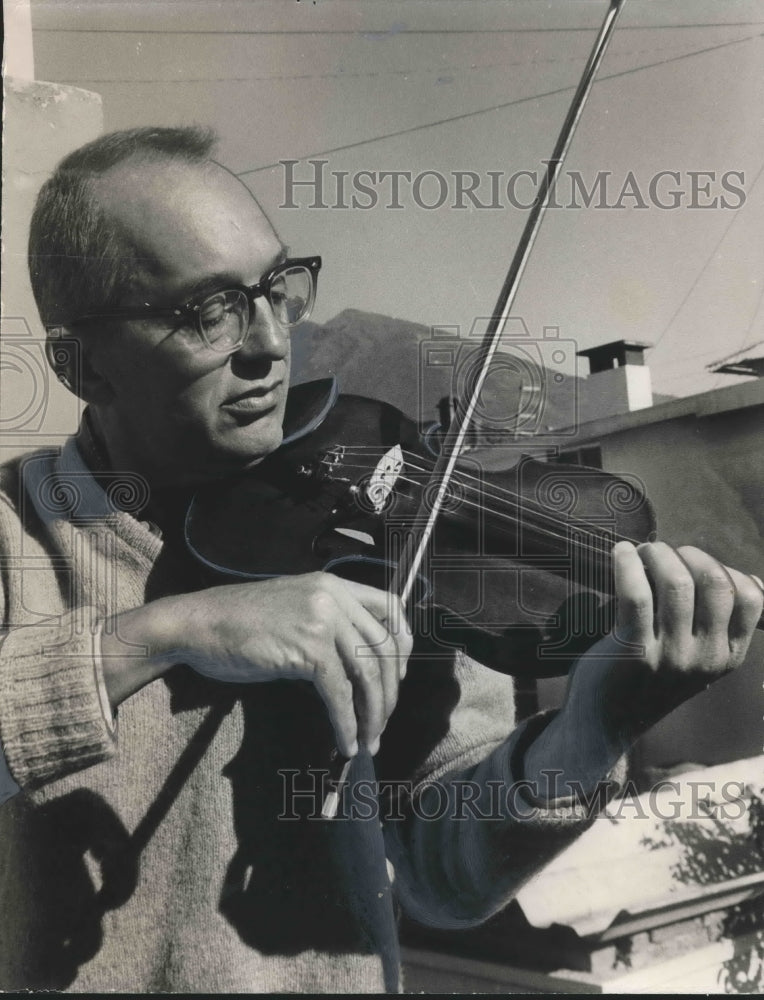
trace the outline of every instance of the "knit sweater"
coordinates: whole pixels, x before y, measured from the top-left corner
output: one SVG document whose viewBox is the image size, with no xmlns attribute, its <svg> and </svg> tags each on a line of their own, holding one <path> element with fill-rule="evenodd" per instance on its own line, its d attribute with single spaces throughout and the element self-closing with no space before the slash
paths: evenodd
<svg viewBox="0 0 764 1000">
<path fill-rule="evenodd" d="M 73 440 L 60 452 L 40 451 L 3 468 L 0 502 L 0 565 L 6 635 L 0 647 L 0 742 L 20 793 L 0 808 L 0 988 L 144 992 L 375 992 L 401 989 L 396 914 L 400 904 L 420 922 L 449 929 L 472 926 L 500 909 L 529 877 L 589 824 L 584 809 L 566 805 L 532 809 L 522 794 L 505 795 L 521 775 L 523 749 L 547 721 L 539 717 L 516 727 L 512 680 L 458 655 L 413 659 L 375 762 L 378 779 L 402 781 L 398 792 L 375 799 L 371 758 L 359 755 L 342 816 L 330 821 L 317 818 L 322 796 L 320 776 L 333 742 L 326 714 L 312 687 L 300 681 L 232 686 L 203 679 L 181 664 L 122 703 L 116 731 L 101 698 L 100 624 L 106 617 L 188 588 L 188 576 L 158 534 L 125 507 L 125 491 L 87 469 Z M 474 809 L 463 806 L 480 789 Z"/>
</svg>

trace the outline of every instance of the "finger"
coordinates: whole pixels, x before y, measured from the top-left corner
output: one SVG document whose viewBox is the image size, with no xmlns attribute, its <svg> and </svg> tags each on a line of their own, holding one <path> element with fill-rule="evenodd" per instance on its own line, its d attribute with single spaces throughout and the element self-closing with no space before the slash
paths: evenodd
<svg viewBox="0 0 764 1000">
<path fill-rule="evenodd" d="M 393 613 L 392 617 L 383 619 L 381 623 L 385 625 L 388 635 L 394 643 L 396 662 L 396 674 L 400 681 L 406 676 L 407 663 L 413 647 L 413 636 L 410 624 L 402 604 L 398 599 L 394 597 Z"/>
<path fill-rule="evenodd" d="M 673 548 L 661 541 L 640 545 L 638 551 L 655 594 L 654 631 L 678 647 L 688 643 L 693 633 L 695 601 L 695 586 L 691 572 Z"/>
<path fill-rule="evenodd" d="M 313 682 L 327 709 L 336 736 L 338 748 L 345 757 L 354 757 L 358 751 L 358 734 L 353 685 L 347 676 L 343 665 L 338 659 L 332 663 L 324 665 L 314 675 Z"/>
<path fill-rule="evenodd" d="M 345 619 L 337 623 L 336 632 L 337 651 L 343 664 L 346 675 L 351 680 L 358 731 L 358 740 L 373 752 L 379 737 L 386 722 L 384 693 L 381 680 L 379 665 L 376 655 L 370 651 L 369 646 L 355 625 Z"/>
<path fill-rule="evenodd" d="M 399 599 L 388 591 L 360 583 L 342 579 L 338 577 L 333 577 L 339 586 L 339 590 L 350 594 L 353 598 L 364 606 L 378 620 L 385 618 L 393 618 L 395 614 L 394 608 Z"/>
<path fill-rule="evenodd" d="M 381 686 L 383 702 L 383 720 L 381 729 L 383 729 L 397 702 L 399 683 L 405 663 L 397 639 L 388 632 L 385 623 L 378 622 L 365 608 L 358 605 L 353 622 L 365 644 L 357 650 L 359 657 L 364 658 L 369 669 L 374 668 Z"/>
<path fill-rule="evenodd" d="M 654 638 L 653 625 L 653 593 L 645 571 L 645 567 L 636 547 L 631 542 L 621 541 L 614 546 L 612 555 L 616 597 L 616 635 L 625 642 L 646 646 Z"/>
<path fill-rule="evenodd" d="M 691 574 L 694 586 L 694 623 L 693 628 L 696 635 L 702 634 L 711 637 L 719 637 L 723 642 L 724 651 L 728 652 L 728 630 L 735 599 L 736 586 L 728 570 L 711 555 L 693 546 L 684 546 L 677 549 L 677 554 Z"/>
<path fill-rule="evenodd" d="M 735 587 L 734 603 L 729 624 L 729 634 L 730 646 L 735 654 L 740 660 L 744 656 L 761 616 L 764 603 L 764 590 L 757 578 L 725 566 Z"/>
<path fill-rule="evenodd" d="M 390 592 L 355 582 L 341 580 L 340 582 L 350 594 L 370 612 L 377 620 L 385 622 L 389 633 L 394 636 L 405 662 L 411 652 L 412 640 L 411 630 L 405 610 L 401 600 L 398 596 Z"/>
<path fill-rule="evenodd" d="M 400 601 L 395 595 L 358 584 L 363 589 L 349 588 L 339 589 L 334 596 L 347 616 L 366 638 L 368 644 L 388 669 L 393 668 L 395 672 L 396 686 L 394 702 L 397 697 L 397 681 L 405 676 L 407 659 L 411 652 L 413 643 L 411 630 Z M 394 644 L 391 648 L 388 641 L 391 637 Z"/>
</svg>

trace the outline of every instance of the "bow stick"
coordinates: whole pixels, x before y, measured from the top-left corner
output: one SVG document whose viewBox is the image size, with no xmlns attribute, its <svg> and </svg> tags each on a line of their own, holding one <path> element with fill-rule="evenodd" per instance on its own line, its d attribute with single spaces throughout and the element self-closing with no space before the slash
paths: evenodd
<svg viewBox="0 0 764 1000">
<path fill-rule="evenodd" d="M 612 0 L 593 47 L 550 158 L 538 193 L 534 201 L 490 320 L 476 356 L 478 360 L 468 393 L 466 406 L 458 408 L 446 433 L 442 448 L 432 470 L 429 487 L 422 491 L 422 499 L 411 527 L 407 531 L 390 587 L 391 592 L 398 594 L 404 611 L 410 598 L 442 507 L 448 496 L 449 485 L 471 424 L 491 362 L 498 348 L 524 272 L 559 175 L 599 67 L 625 0 Z M 334 768 L 339 774 L 323 803 L 322 814 L 323 818 L 334 818 L 352 762 L 334 752 Z M 431 488 L 437 482 L 437 490 Z"/>
</svg>

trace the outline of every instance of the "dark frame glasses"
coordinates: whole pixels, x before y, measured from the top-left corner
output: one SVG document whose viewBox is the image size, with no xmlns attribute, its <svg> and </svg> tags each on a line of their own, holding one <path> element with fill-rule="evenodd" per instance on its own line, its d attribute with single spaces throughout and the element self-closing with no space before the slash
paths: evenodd
<svg viewBox="0 0 764 1000">
<path fill-rule="evenodd" d="M 207 346 L 219 350 L 205 325 L 205 310 L 217 311 L 224 310 L 232 311 L 235 304 L 242 309 L 239 322 L 240 330 L 235 339 L 228 338 L 223 350 L 231 352 L 243 344 L 255 307 L 255 299 L 266 296 L 277 320 L 287 327 L 292 326 L 308 317 L 314 303 L 318 276 L 322 263 L 321 256 L 287 258 L 278 264 L 254 285 L 228 285 L 215 292 L 205 293 L 177 306 L 164 308 L 151 306 L 131 307 L 105 312 L 87 314 L 65 323 L 50 324 L 48 330 L 80 325 L 100 320 L 125 319 L 177 318 L 191 321 Z M 280 289 L 277 298 L 275 289 L 280 280 L 285 288 L 287 277 L 296 275 L 307 276 L 309 283 L 306 296 L 297 314 L 293 316 L 283 310 L 289 305 Z M 247 313 L 242 312 L 246 301 Z"/>
</svg>

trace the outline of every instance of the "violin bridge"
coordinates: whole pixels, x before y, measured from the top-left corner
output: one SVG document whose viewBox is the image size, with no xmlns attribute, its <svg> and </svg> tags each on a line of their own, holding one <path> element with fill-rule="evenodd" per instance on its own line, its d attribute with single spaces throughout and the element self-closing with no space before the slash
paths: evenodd
<svg viewBox="0 0 764 1000">
<path fill-rule="evenodd" d="M 398 444 L 388 450 L 377 464 L 368 482 L 366 489 L 366 498 L 377 513 L 381 513 L 395 487 L 396 482 L 404 468 L 402 447 Z"/>
</svg>

